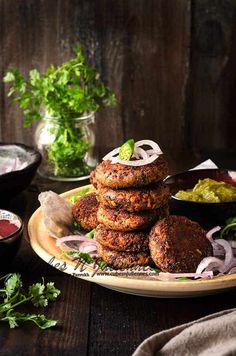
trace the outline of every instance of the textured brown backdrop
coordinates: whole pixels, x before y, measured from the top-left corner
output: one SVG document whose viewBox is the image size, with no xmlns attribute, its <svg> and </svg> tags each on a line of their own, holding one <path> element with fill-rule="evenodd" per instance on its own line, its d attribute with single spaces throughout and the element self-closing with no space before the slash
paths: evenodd
<svg viewBox="0 0 236 356">
<path fill-rule="evenodd" d="M 106 109 L 99 112 L 96 125 L 98 146 L 101 156 L 108 148 L 119 145 L 125 138 L 132 137 L 136 139 L 149 138 L 158 141 L 177 169 L 189 166 L 204 157 L 218 155 L 233 155 L 236 150 L 235 134 L 236 130 L 236 102 L 235 98 L 236 86 L 236 0 L 80 0 L 0 0 L 0 77 L 11 66 L 15 66 L 26 73 L 33 67 L 43 70 L 52 63 L 59 64 L 73 55 L 72 46 L 80 41 L 90 61 L 102 75 L 107 84 L 115 91 L 119 100 L 119 106 L 115 109 Z M 5 85 L 1 82 L 0 99 L 0 140 L 6 142 L 14 141 L 33 144 L 33 127 L 27 130 L 22 128 L 22 112 L 8 101 Z"/>
</svg>

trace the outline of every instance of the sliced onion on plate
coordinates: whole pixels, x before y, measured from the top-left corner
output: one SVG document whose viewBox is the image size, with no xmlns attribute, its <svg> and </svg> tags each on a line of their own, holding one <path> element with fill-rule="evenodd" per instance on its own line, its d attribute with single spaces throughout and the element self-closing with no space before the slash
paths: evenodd
<svg viewBox="0 0 236 356">
<path fill-rule="evenodd" d="M 75 252 L 87 253 L 88 254 L 93 258 L 94 257 L 98 257 L 97 251 L 96 240 L 90 238 L 82 234 L 76 234 L 78 235 L 73 235 L 67 236 L 60 238 L 58 238 L 56 242 L 56 246 L 60 246 L 62 244 L 66 245 L 65 246 L 65 250 L 71 250 Z"/>
<path fill-rule="evenodd" d="M 212 271 L 216 270 L 220 272 L 222 272 L 222 271 L 224 267 L 224 262 L 218 258 L 211 256 L 209 257 L 205 257 L 200 263 L 197 268 L 196 273 L 197 274 L 203 273 L 204 270 L 208 271 Z"/>
<path fill-rule="evenodd" d="M 160 272 L 158 275 L 158 279 L 165 281 L 174 280 L 178 278 L 212 278 L 213 276 L 213 272 L 211 271 L 205 271 L 207 272 L 197 273 L 199 272 L 193 273 L 176 273 Z"/>
<path fill-rule="evenodd" d="M 95 240 L 85 236 L 86 235 L 80 234 L 76 234 L 78 235 L 71 235 L 60 238 L 57 238 L 56 242 L 56 246 L 59 246 L 63 243 L 71 241 L 86 242 L 90 242 L 90 243 L 95 245 L 96 247 L 96 242 Z"/>
<path fill-rule="evenodd" d="M 232 268 L 236 266 L 236 259 L 234 256 L 233 249 L 230 243 L 223 239 L 219 239 L 213 240 L 213 234 L 221 229 L 220 226 L 217 226 L 212 229 L 206 234 L 207 239 L 211 242 L 213 248 L 213 252 L 214 256 L 206 257 L 201 261 L 197 268 L 196 273 L 201 273 L 204 271 L 212 271 L 219 272 L 223 274 L 228 273 Z M 223 257 L 222 260 L 216 256 Z"/>
<path fill-rule="evenodd" d="M 213 234 L 221 230 L 221 227 L 219 226 L 217 226 L 208 231 L 206 235 L 207 239 L 211 242 L 212 246 L 215 242 L 215 240 L 213 238 Z"/>
</svg>

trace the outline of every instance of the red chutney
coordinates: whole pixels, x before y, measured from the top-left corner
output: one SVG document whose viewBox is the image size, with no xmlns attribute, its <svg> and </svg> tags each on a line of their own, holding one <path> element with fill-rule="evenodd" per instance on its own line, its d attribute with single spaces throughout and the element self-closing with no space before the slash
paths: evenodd
<svg viewBox="0 0 236 356">
<path fill-rule="evenodd" d="M 8 220 L 2 219 L 4 220 L 0 220 L 0 239 L 9 236 L 15 232 L 19 229 L 16 225 L 12 223 Z"/>
</svg>

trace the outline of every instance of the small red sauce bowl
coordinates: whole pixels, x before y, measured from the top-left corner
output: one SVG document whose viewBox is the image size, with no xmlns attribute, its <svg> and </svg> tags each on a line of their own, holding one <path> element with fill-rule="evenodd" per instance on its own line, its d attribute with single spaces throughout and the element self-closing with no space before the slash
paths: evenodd
<svg viewBox="0 0 236 356">
<path fill-rule="evenodd" d="M 1 268 L 7 266 L 13 259 L 16 255 L 19 249 L 21 242 L 23 231 L 23 223 L 19 216 L 11 212 L 6 210 L 0 209 L 0 262 Z"/>
</svg>

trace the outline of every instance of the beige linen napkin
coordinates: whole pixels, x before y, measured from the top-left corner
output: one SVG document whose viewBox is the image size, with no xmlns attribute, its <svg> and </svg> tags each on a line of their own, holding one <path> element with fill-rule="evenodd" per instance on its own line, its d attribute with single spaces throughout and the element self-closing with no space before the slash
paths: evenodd
<svg viewBox="0 0 236 356">
<path fill-rule="evenodd" d="M 236 356 L 236 308 L 216 313 L 200 319 L 172 328 L 153 335 L 145 340 L 143 342 L 136 350 L 133 354 L 133 356 L 200 356 Z"/>
</svg>

